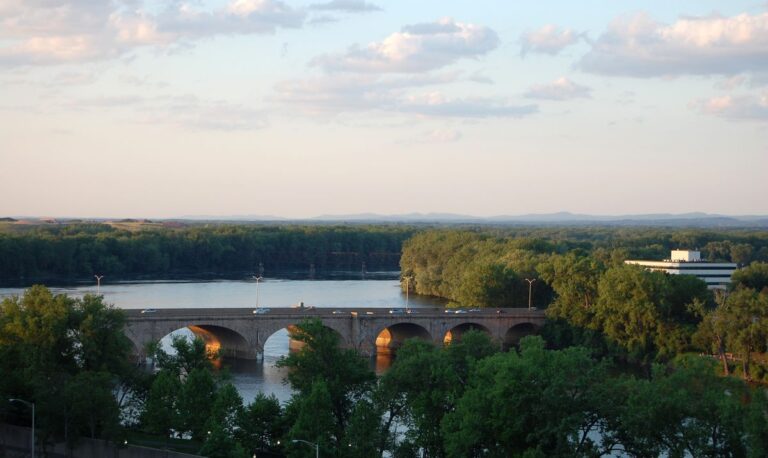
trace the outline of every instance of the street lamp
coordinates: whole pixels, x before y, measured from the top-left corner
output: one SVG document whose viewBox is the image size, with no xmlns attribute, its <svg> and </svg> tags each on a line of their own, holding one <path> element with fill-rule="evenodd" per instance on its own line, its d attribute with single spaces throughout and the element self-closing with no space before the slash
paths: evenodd
<svg viewBox="0 0 768 458">
<path fill-rule="evenodd" d="M 316 450 L 316 458 L 319 458 L 319 445 L 305 440 L 299 439 L 292 439 L 291 442 L 294 443 L 300 443 L 298 442 L 304 443 L 311 446 L 314 446 Z"/>
<path fill-rule="evenodd" d="M 32 458 L 36 457 L 35 456 L 35 403 L 24 400 L 15 398 L 10 398 L 8 402 L 18 402 L 26 405 L 31 408 L 32 412 L 32 425 L 31 446 L 31 454 Z"/>
<path fill-rule="evenodd" d="M 259 306 L 259 283 L 262 279 L 264 277 L 260 276 L 252 276 L 252 277 L 256 282 L 256 308 L 260 307 Z"/>
<path fill-rule="evenodd" d="M 100 282 L 104 275 L 94 275 L 97 281 L 97 295 L 101 294 L 100 293 Z"/>
<path fill-rule="evenodd" d="M 405 305 L 406 311 L 407 313 L 409 310 L 409 284 L 411 277 L 407 276 L 406 276 L 402 278 L 405 281 L 406 285 L 406 301 Z"/>
<path fill-rule="evenodd" d="M 527 281 L 529 285 L 529 289 L 528 306 L 528 310 L 531 310 L 532 306 L 532 284 L 537 280 L 535 279 L 536 278 L 532 279 L 525 278 L 525 281 Z"/>
</svg>

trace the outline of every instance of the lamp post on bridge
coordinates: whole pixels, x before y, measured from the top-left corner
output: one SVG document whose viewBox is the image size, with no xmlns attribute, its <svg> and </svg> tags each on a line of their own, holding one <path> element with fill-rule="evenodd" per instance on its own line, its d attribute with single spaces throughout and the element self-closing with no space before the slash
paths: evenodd
<svg viewBox="0 0 768 458">
<path fill-rule="evenodd" d="M 409 312 L 409 297 L 410 281 L 411 277 L 410 276 L 406 276 L 402 278 L 405 282 L 406 286 L 406 301 L 405 303 L 406 313 Z"/>
<path fill-rule="evenodd" d="M 104 275 L 94 275 L 95 279 L 96 277 L 97 285 L 97 295 L 100 295 L 100 282 Z"/>
<path fill-rule="evenodd" d="M 252 276 L 252 277 L 256 282 L 256 308 L 260 307 L 259 306 L 259 282 L 264 278 L 260 275 L 258 276 Z"/>
<path fill-rule="evenodd" d="M 535 279 L 536 278 L 532 279 L 525 278 L 525 281 L 527 281 L 529 285 L 528 305 L 528 310 L 531 310 L 532 306 L 532 284 L 537 280 Z"/>
<path fill-rule="evenodd" d="M 34 458 L 35 456 L 35 406 L 34 402 L 31 402 L 24 400 L 16 398 L 9 398 L 9 402 L 16 402 L 21 403 L 31 408 L 32 414 L 32 423 L 31 446 L 31 457 Z"/>
</svg>

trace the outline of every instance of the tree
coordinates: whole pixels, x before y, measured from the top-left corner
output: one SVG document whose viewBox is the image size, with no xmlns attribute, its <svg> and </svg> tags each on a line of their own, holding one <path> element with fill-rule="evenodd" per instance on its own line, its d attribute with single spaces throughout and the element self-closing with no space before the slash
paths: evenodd
<svg viewBox="0 0 768 458">
<path fill-rule="evenodd" d="M 291 338 L 306 344 L 298 351 L 290 354 L 279 361 L 278 366 L 290 369 L 287 378 L 293 388 L 301 395 L 308 395 L 314 391 L 316 382 L 322 380 L 330 398 L 332 417 L 335 425 L 334 438 L 338 440 L 343 437 L 355 402 L 369 390 L 375 377 L 366 360 L 353 350 L 340 348 L 338 333 L 324 326 L 319 319 L 303 320 L 290 334 Z"/>
<path fill-rule="evenodd" d="M 400 420 L 409 427 L 405 435 L 405 441 L 423 449 L 425 457 L 444 457 L 443 439 L 440 429 L 440 422 L 444 415 L 453 408 L 454 394 L 462 385 L 445 354 L 430 343 L 415 339 L 408 339 L 399 349 L 395 362 L 387 373 L 381 378 L 382 391 L 396 398 L 402 396 L 404 409 L 400 413 Z"/>
<path fill-rule="evenodd" d="M 765 352 L 768 339 L 768 293 L 758 293 L 752 289 L 739 289 L 727 297 L 726 303 L 717 310 L 718 316 L 725 325 L 725 347 L 739 356 L 742 362 L 742 369 L 743 377 L 747 380 L 751 380 L 750 368 L 752 360 L 752 352 Z"/>
<path fill-rule="evenodd" d="M 237 421 L 239 428 L 235 433 L 236 437 L 246 450 L 272 450 L 279 438 L 283 437 L 285 430 L 283 426 L 283 411 L 278 400 L 274 395 L 268 396 L 261 392 L 256 395 L 254 400 L 240 412 Z"/>
<path fill-rule="evenodd" d="M 294 395 L 288 408 L 292 412 L 291 416 L 295 418 L 287 434 L 288 440 L 300 439 L 318 444 L 321 448 L 338 452 L 343 435 L 338 434 L 332 397 L 327 385 L 322 379 L 318 379 L 313 382 L 309 392 Z M 308 456 L 306 444 L 293 444 L 286 442 L 287 456 L 291 458 Z"/>
<path fill-rule="evenodd" d="M 172 372 L 168 370 L 161 370 L 152 384 L 142 415 L 142 422 L 148 432 L 169 437 L 174 429 L 176 429 L 179 421 L 177 407 L 178 409 L 178 395 L 182 386 L 177 376 Z"/>
<path fill-rule="evenodd" d="M 551 257 L 549 261 L 541 264 L 538 268 L 543 279 L 553 287 L 557 297 L 547 310 L 548 316 L 555 318 L 563 318 L 574 325 L 587 328 L 592 327 L 594 311 L 592 309 L 598 297 L 598 282 L 605 268 L 601 263 L 589 257 L 571 252 L 564 256 L 558 255 Z"/>
<path fill-rule="evenodd" d="M 211 413 L 207 423 L 209 427 L 217 425 L 223 428 L 226 433 L 233 437 L 238 428 L 237 421 L 242 415 L 243 407 L 243 403 L 242 398 L 235 387 L 231 383 L 227 383 L 216 391 L 215 400 L 211 408 Z"/>
<path fill-rule="evenodd" d="M 657 366 L 650 380 L 625 379 L 626 399 L 614 424 L 617 439 L 631 456 L 747 456 L 746 408 L 741 402 L 749 396 L 749 389 L 743 382 L 727 377 L 718 377 L 709 362 L 695 356 L 677 360 L 675 368 L 670 370 Z"/>
<path fill-rule="evenodd" d="M 455 410 L 448 413 L 442 422 L 447 453 L 449 457 L 572 456 L 598 456 L 602 453 L 610 452 L 612 444 L 598 442 L 593 438 L 606 431 L 606 414 L 600 407 L 610 408 L 614 402 L 606 366 L 592 360 L 585 349 L 573 348 L 560 351 L 546 351 L 541 337 L 527 337 L 521 341 L 520 352 L 499 353 L 479 361 L 472 374 L 470 385 L 458 401 Z"/>
<path fill-rule="evenodd" d="M 194 368 L 182 382 L 176 404 L 178 412 L 178 426 L 180 431 L 189 432 L 194 440 L 204 440 L 209 427 L 208 421 L 212 416 L 212 405 L 217 398 L 216 383 L 209 369 Z"/>
<path fill-rule="evenodd" d="M 754 262 L 748 266 L 735 271 L 732 276 L 731 290 L 742 288 L 750 288 L 759 292 L 767 288 L 768 288 L 768 263 L 764 262 Z"/>
</svg>

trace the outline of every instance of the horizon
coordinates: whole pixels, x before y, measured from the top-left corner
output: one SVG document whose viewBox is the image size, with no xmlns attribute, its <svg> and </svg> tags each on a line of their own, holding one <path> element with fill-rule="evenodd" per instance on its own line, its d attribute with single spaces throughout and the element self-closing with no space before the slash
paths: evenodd
<svg viewBox="0 0 768 458">
<path fill-rule="evenodd" d="M 541 5 L 495 0 L 484 9 L 459 1 L 291 0 L 139 0 L 30 2 L 9 0 L 0 3 L 0 192 L 0 215 L 45 215 L 52 218 L 125 218 L 176 219 L 198 215 L 220 218 L 264 215 L 293 220 L 350 215 L 452 214 L 477 218 L 565 213 L 595 216 L 704 213 L 734 217 L 768 215 L 768 134 L 768 2 L 696 0 L 644 2 L 641 6 L 600 0 L 577 4 L 563 0 Z"/>
<path fill-rule="evenodd" d="M 65 221 L 74 220 L 112 221 L 116 220 L 207 221 L 259 222 L 282 221 L 312 221 L 325 222 L 345 219 L 365 221 L 375 221 L 379 218 L 391 220 L 392 222 L 458 220 L 498 220 L 503 222 L 505 217 L 511 220 L 538 222 L 540 217 L 552 222 L 583 221 L 616 221 L 624 219 L 641 221 L 645 219 L 652 221 L 656 219 L 660 220 L 713 219 L 722 218 L 737 219 L 768 219 L 768 214 L 732 214 L 699 212 L 671 213 L 658 212 L 637 214 L 586 214 L 563 211 L 548 213 L 505 214 L 479 215 L 439 212 L 417 212 L 399 214 L 367 213 L 345 214 L 322 214 L 306 216 L 290 217 L 275 215 L 232 214 L 220 214 L 180 215 L 149 217 L 145 216 L 104 216 L 52 215 L 0 215 L 0 219 L 11 218 L 19 221 L 56 219 Z"/>
</svg>

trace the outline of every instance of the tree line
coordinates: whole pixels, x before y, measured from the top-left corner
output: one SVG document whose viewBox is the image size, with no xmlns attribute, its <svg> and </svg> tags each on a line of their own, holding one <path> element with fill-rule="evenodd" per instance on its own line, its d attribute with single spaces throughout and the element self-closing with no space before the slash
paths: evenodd
<svg viewBox="0 0 768 458">
<path fill-rule="evenodd" d="M 279 361 L 295 394 L 284 404 L 262 393 L 246 405 L 222 370 L 216 370 L 202 340 L 174 339 L 172 355 L 153 347 L 157 371 L 144 371 L 128 363 L 129 343 L 122 333 L 123 315 L 96 296 L 73 299 L 37 286 L 18 298 L 5 299 L 0 306 L 0 395 L 36 402 L 39 445 L 64 439 L 73 448 L 81 436 L 106 438 L 118 443 L 155 439 L 154 445 L 182 449 L 210 457 L 237 458 L 267 456 L 296 458 L 314 456 L 314 450 L 302 440 L 318 445 L 321 456 L 360 458 L 378 457 L 597 457 L 620 453 L 632 457 L 667 456 L 714 456 L 759 457 L 768 454 L 768 402 L 764 388 L 751 387 L 740 379 L 717 376 L 709 359 L 682 356 L 667 364 L 655 364 L 648 375 L 637 376 L 616 370 L 608 358 L 598 358 L 586 347 L 551 349 L 542 337 L 525 337 L 517 348 L 504 352 L 481 331 L 470 331 L 443 349 L 417 339 L 405 341 L 389 371 L 377 379 L 365 357 L 339 346 L 338 335 L 317 320 L 305 320 L 292 331 L 292 337 L 306 345 Z M 30 421 L 22 406 L 0 403 L 0 419 L 21 424 Z"/>
<path fill-rule="evenodd" d="M 58 226 L 36 226 L 29 230 L 0 232 L 0 281 L 28 283 L 32 281 L 92 279 L 94 274 L 104 274 L 113 279 L 144 276 L 167 278 L 171 276 L 220 275 L 235 273 L 251 273 L 273 275 L 280 272 L 296 271 L 307 272 L 313 269 L 319 273 L 326 271 L 397 270 L 402 242 L 413 233 L 413 229 L 393 226 L 274 226 L 242 225 L 193 226 L 182 228 L 151 227 L 137 230 L 119 229 L 106 224 L 70 224 Z"/>
<path fill-rule="evenodd" d="M 768 381 L 768 366 L 763 356 L 768 338 L 768 263 L 755 261 L 735 273 L 730 290 L 714 295 L 700 279 L 685 275 L 670 275 L 624 264 L 625 259 L 644 256 L 663 240 L 689 243 L 706 242 L 705 247 L 716 243 L 733 247 L 739 245 L 728 240 L 713 242 L 705 232 L 673 232 L 670 236 L 653 239 L 651 246 L 641 232 L 622 229 L 603 233 L 578 230 L 567 238 L 534 238 L 518 234 L 447 230 L 427 231 L 415 235 L 405 242 L 401 262 L 402 286 L 415 292 L 449 299 L 453 304 L 471 307 L 526 307 L 530 295 L 534 306 L 546 308 L 549 320 L 543 332 L 556 349 L 578 344 L 651 372 L 653 362 L 667 362 L 682 354 L 692 352 L 719 355 L 724 373 L 737 372 L 746 379 Z M 767 234 L 749 234 L 757 240 L 768 238 Z M 663 243 L 664 259 L 672 246 Z M 739 235 L 726 232 L 718 237 Z"/>
</svg>

